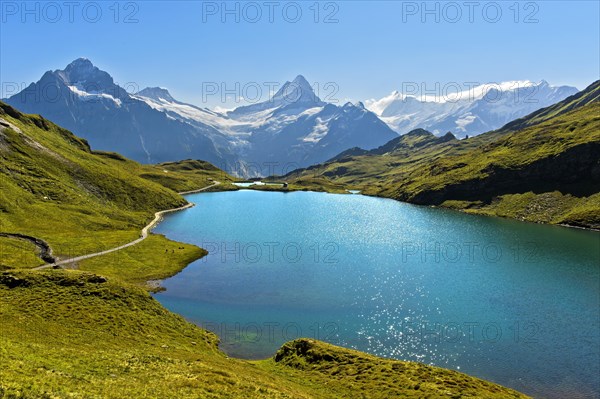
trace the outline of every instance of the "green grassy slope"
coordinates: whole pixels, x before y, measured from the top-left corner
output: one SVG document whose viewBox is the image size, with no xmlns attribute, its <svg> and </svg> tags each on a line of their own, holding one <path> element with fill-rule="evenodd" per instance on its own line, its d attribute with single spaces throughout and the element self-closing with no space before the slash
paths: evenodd
<svg viewBox="0 0 600 399">
<path fill-rule="evenodd" d="M 39 116 L 23 114 L 0 102 L 0 232 L 27 234 L 47 241 L 57 256 L 65 258 L 110 248 L 138 238 L 142 227 L 154 217 L 154 212 L 187 204 L 186 200 L 174 191 L 181 189 L 197 189 L 211 184 L 209 179 L 231 181 L 230 177 L 210 164 L 190 161 L 181 164 L 157 165 L 142 165 L 124 158 L 118 154 L 92 151 L 85 141 Z M 30 260 L 18 259 L 8 253 L 17 244 L 9 245 L 6 238 L 2 247 L 5 255 L 0 263 L 31 265 Z"/>
<path fill-rule="evenodd" d="M 254 398 L 438 398 L 459 397 L 496 398 L 525 398 L 514 391 L 456 372 L 414 363 L 388 360 L 310 340 L 299 340 L 285 345 L 274 358 L 261 361 L 247 361 L 230 358 L 218 350 L 216 336 L 189 323 L 166 310 L 143 290 L 91 274 L 74 271 L 12 271 L 0 273 L 0 397 L 13 398 Z"/>
<path fill-rule="evenodd" d="M 233 178 L 220 169 L 206 161 L 194 160 L 183 160 L 185 161 L 162 163 L 149 168 L 154 169 L 146 171 L 140 174 L 140 177 L 156 182 L 177 192 L 191 191 L 203 187 L 211 185 L 215 180 L 225 185 L 231 182 Z"/>
<path fill-rule="evenodd" d="M 104 276 L 116 278 L 122 281 L 145 286 L 148 281 L 153 282 L 147 286 L 153 290 L 160 289 L 158 283 L 153 280 L 161 280 L 175 275 L 192 262 L 206 255 L 208 251 L 192 245 L 175 242 L 167 239 L 162 235 L 152 234 L 147 239 L 136 245 L 105 255 L 88 259 L 78 262 L 77 269 L 88 271 Z"/>
<path fill-rule="evenodd" d="M 554 105 L 538 110 L 529 115 L 515 120 L 505 125 L 501 130 L 502 132 L 515 131 L 544 122 L 554 117 L 559 116 L 587 104 L 600 101 L 600 79 L 583 90 Z"/>
<path fill-rule="evenodd" d="M 416 130 L 366 154 L 339 156 L 330 162 L 293 173 L 285 177 L 291 182 L 310 176 L 314 181 L 322 180 L 327 184 L 336 183 L 363 190 L 367 194 L 383 196 L 419 204 L 440 205 L 476 213 L 512 217 L 531 221 L 600 228 L 600 82 L 596 82 L 585 90 L 559 103 L 511 123 L 499 130 L 461 141 L 453 140 L 447 136 L 437 139 L 431 134 L 422 130 Z"/>
</svg>

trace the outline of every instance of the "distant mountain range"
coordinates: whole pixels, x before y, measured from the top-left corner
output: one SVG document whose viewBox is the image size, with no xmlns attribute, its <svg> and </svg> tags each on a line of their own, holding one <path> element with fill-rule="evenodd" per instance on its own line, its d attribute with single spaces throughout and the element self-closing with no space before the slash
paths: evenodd
<svg viewBox="0 0 600 399">
<path fill-rule="evenodd" d="M 110 74 L 97 68 L 87 59 L 81 58 L 74 61 L 63 70 L 48 71 L 35 83 L 4 101 L 24 112 L 39 114 L 87 139 L 94 149 L 118 152 L 139 162 L 154 163 L 193 158 L 206 160 L 238 176 L 252 177 L 289 171 L 325 161 L 345 150 L 355 147 L 372 150 L 417 127 L 427 128 L 440 136 L 450 131 L 460 138 L 496 128 L 511 120 L 563 99 L 577 90 L 566 86 L 555 88 L 542 81 L 535 93 L 522 92 L 522 101 L 511 101 L 511 92 L 502 92 L 499 100 L 488 101 L 484 95 L 471 101 L 445 102 L 421 101 L 395 93 L 381 100 L 370 102 L 367 108 L 360 102 L 338 106 L 320 100 L 306 79 L 300 75 L 285 84 L 268 101 L 239 107 L 225 114 L 176 100 L 166 89 L 155 87 L 131 94 L 116 84 Z"/>
<path fill-rule="evenodd" d="M 390 141 L 381 147 L 369 151 L 357 148 L 344 151 L 325 163 L 294 171 L 283 178 L 291 184 L 351 187 L 360 190 L 365 194 L 387 197 L 418 204 L 442 206 L 472 213 L 509 217 L 535 222 L 551 223 L 600 229 L 600 81 L 595 81 L 592 85 L 560 102 L 510 122 L 501 128 L 468 139 L 458 140 L 451 134 L 438 137 L 429 131 L 417 129 Z"/>
<path fill-rule="evenodd" d="M 538 109 L 554 104 L 576 93 L 579 89 L 569 86 L 551 86 L 546 80 L 536 83 L 529 81 L 511 81 L 497 84 L 479 85 L 468 90 L 443 96 L 432 96 L 420 98 L 395 91 L 382 99 L 367 102 L 367 107 L 375 113 L 398 133 L 403 134 L 418 128 L 426 129 L 439 136 L 449 132 L 460 138 L 476 135 L 499 128 L 512 120 L 525 116 Z"/>
<path fill-rule="evenodd" d="M 85 138 L 94 149 L 116 151 L 139 162 L 152 163 L 192 158 L 206 160 L 238 175 L 247 176 L 258 176 L 276 171 L 290 170 L 326 160 L 349 147 L 360 146 L 368 149 L 376 147 L 398 136 L 373 113 L 365 109 L 362 104 L 338 106 L 321 102 L 304 77 L 299 76 L 292 82 L 288 82 L 268 101 L 238 108 L 225 114 L 177 101 L 165 88 L 146 88 L 133 96 L 116 84 L 108 73 L 100 70 L 88 60 L 83 58 L 74 61 L 63 70 L 47 71 L 40 80 L 5 101 L 24 112 L 40 114 Z"/>
<path fill-rule="evenodd" d="M 165 113 L 171 117 L 196 126 L 209 126 L 222 132 L 229 141 L 229 151 L 237 156 L 241 165 L 245 167 L 242 174 L 248 175 L 269 173 L 269 165 L 279 171 L 291 170 L 326 160 L 343 150 L 355 146 L 359 146 L 369 149 L 374 148 L 398 136 L 373 113 L 367 110 L 362 103 L 348 103 L 343 106 L 338 106 L 321 101 L 305 78 L 299 74 L 292 82 L 287 82 L 267 101 L 237 108 L 224 114 L 211 111 L 177 101 L 164 89 L 157 88 L 145 89 L 133 97 L 143 101 L 154 109 Z"/>
</svg>

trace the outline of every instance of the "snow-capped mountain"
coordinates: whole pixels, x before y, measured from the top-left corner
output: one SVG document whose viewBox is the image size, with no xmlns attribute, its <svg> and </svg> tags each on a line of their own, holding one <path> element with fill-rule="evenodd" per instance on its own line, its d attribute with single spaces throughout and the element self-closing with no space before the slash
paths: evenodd
<svg viewBox="0 0 600 399">
<path fill-rule="evenodd" d="M 546 107 L 562 100 L 578 91 L 575 87 L 565 86 L 551 86 L 545 80 L 538 83 L 528 81 L 511 81 L 498 84 L 480 85 L 466 91 L 453 93 L 443 97 L 424 96 L 419 98 L 394 91 L 389 95 L 378 100 L 367 101 L 367 107 L 375 113 L 398 133 L 403 134 L 417 128 L 427 129 L 437 135 L 442 135 L 450 131 L 458 137 L 472 136 L 499 128 L 510 121 L 524 116 L 541 108 Z"/>
<path fill-rule="evenodd" d="M 97 150 L 114 151 L 141 162 L 158 162 L 192 158 L 204 159 L 222 167 L 236 163 L 236 158 L 226 145 L 220 145 L 223 134 L 210 125 L 198 123 L 193 125 L 185 121 L 176 119 L 169 114 L 153 108 L 139 98 L 129 94 L 121 87 L 114 83 L 113 79 L 108 73 L 97 68 L 87 59 L 81 58 L 74 61 L 63 70 L 47 71 L 37 83 L 33 83 L 21 92 L 9 98 L 6 102 L 24 112 L 39 114 L 72 131 L 89 141 L 92 147 Z"/>
<path fill-rule="evenodd" d="M 181 102 L 174 99 L 166 88 L 152 87 L 147 87 L 131 97 L 141 100 L 146 103 L 152 108 L 167 114 L 174 119 L 182 120 L 194 124 L 209 125 L 219 129 L 224 123 L 223 119 L 226 117 L 220 113 L 214 112 L 206 108 L 201 108 L 194 105 Z"/>
<path fill-rule="evenodd" d="M 110 75 L 94 66 L 89 60 L 82 58 L 74 61 L 63 70 L 47 71 L 40 80 L 5 101 L 24 112 L 40 114 L 88 140 L 94 149 L 119 152 L 126 156 L 141 162 L 158 162 L 194 158 L 206 160 L 237 175 L 252 176 L 281 172 L 286 168 L 304 167 L 314 163 L 321 162 L 350 147 L 359 146 L 370 149 L 381 145 L 398 135 L 374 114 L 360 105 L 347 104 L 342 107 L 324 103 L 316 95 L 304 77 L 299 76 L 291 82 L 286 82 L 268 101 L 241 107 L 227 113 L 220 113 L 176 100 L 165 88 L 151 87 L 132 95 L 115 83 Z"/>
<path fill-rule="evenodd" d="M 298 75 L 292 82 L 287 81 L 282 86 L 268 101 L 239 107 L 234 110 L 229 112 L 228 115 L 235 118 L 242 119 L 246 116 L 251 115 L 257 115 L 266 110 L 287 107 L 289 108 L 304 109 L 316 106 L 323 106 L 324 104 L 316 95 L 308 81 L 302 75 Z"/>
<path fill-rule="evenodd" d="M 191 124 L 199 123 L 209 125 L 220 131 L 226 136 L 240 158 L 244 170 L 237 174 L 252 175 L 261 175 L 273 173 L 283 173 L 297 167 L 305 167 L 315 163 L 322 162 L 350 147 L 358 146 L 368 149 L 375 148 L 398 136 L 373 113 L 369 111 L 360 103 L 356 105 L 349 103 L 341 107 L 321 101 L 305 78 L 299 74 L 292 82 L 287 82 L 267 101 L 240 107 L 223 114 L 177 101 L 163 88 L 149 88 L 141 91 L 135 97 L 144 101 L 152 108 L 166 113 L 171 117 L 186 121 Z"/>
<path fill-rule="evenodd" d="M 374 149 L 415 128 L 425 128 L 441 136 L 449 130 L 459 137 L 477 134 L 497 128 L 512 120 L 559 101 L 576 92 L 575 88 L 565 86 L 553 87 L 546 83 L 516 82 L 521 85 L 515 90 L 513 81 L 491 89 L 481 86 L 466 93 L 456 93 L 455 97 L 442 100 L 427 98 L 419 99 L 396 92 L 377 101 L 370 101 L 367 108 L 361 102 L 339 106 L 324 102 L 316 95 L 308 81 L 301 75 L 285 83 L 268 101 L 244 106 L 223 113 L 175 100 L 166 88 L 154 87 L 146 88 L 132 95 L 115 83 L 110 75 L 94 66 L 89 60 L 81 58 L 72 62 L 65 69 L 46 72 L 39 81 L 5 101 L 26 113 L 38 113 L 88 140 L 94 149 L 119 152 L 128 157 L 143 162 L 160 162 L 193 158 L 207 160 L 234 174 L 249 177 L 278 173 L 284 174 L 293 169 L 323 162 L 349 148 Z"/>
</svg>

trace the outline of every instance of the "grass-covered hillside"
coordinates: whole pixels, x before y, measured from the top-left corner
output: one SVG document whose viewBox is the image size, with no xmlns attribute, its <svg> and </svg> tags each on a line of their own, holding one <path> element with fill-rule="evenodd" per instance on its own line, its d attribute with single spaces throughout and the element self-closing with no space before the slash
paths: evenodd
<svg viewBox="0 0 600 399">
<path fill-rule="evenodd" d="M 471 212 L 510 217 L 530 221 L 600 228 L 600 80 L 583 91 L 557 104 L 510 123 L 501 129 L 466 140 L 455 140 L 450 134 L 438 139 L 430 133 L 420 129 L 398 138 L 377 149 L 366 152 L 356 148 L 339 155 L 329 162 L 290 174 L 286 178 L 290 180 L 311 178 L 362 190 L 365 194 L 378 195 L 419 204 L 440 205 Z"/>
<path fill-rule="evenodd" d="M 415 363 L 387 360 L 311 340 L 298 340 L 284 345 L 273 358 L 261 361 L 248 361 L 230 358 L 218 350 L 216 336 L 187 322 L 182 318 L 169 312 L 143 290 L 114 280 L 76 271 L 26 271 L 12 270 L 0 274 L 0 398 L 329 398 L 333 399 L 346 398 L 525 398 L 516 392 L 460 373 Z"/>
<path fill-rule="evenodd" d="M 218 338 L 163 308 L 147 291 L 146 281 L 170 276 L 207 252 L 202 249 L 154 235 L 131 247 L 69 265 L 70 270 L 31 270 L 44 262 L 36 255 L 68 257 L 97 251 L 122 244 L 139 236 L 140 230 L 159 210 L 181 206 L 187 202 L 175 191 L 196 189 L 218 180 L 226 187 L 232 179 L 209 164 L 193 161 L 146 166 L 128 160 L 117 154 L 92 151 L 86 142 L 39 116 L 24 115 L 0 102 L 0 265 L 0 398 L 389 398 L 393 397 L 420 398 L 523 398 L 518 392 L 456 372 L 415 363 L 388 360 L 310 340 L 299 340 L 286 344 L 270 359 L 252 362 L 228 357 L 218 349 Z M 45 254 L 35 254 L 41 247 Z"/>
<path fill-rule="evenodd" d="M 209 164 L 202 162 L 186 161 L 181 164 L 142 165 L 124 158 L 118 154 L 92 151 L 86 141 L 39 116 L 25 115 L 5 104 L 0 102 L 0 233 L 18 233 L 42 239 L 48 243 L 57 257 L 64 258 L 93 252 L 123 244 L 139 237 L 141 228 L 154 217 L 154 212 L 183 205 L 188 202 L 175 191 L 197 189 L 211 184 L 210 179 L 226 182 L 232 180 L 228 175 Z M 37 266 L 39 262 L 26 247 L 31 244 L 0 235 L 0 249 L 3 255 L 0 265 L 7 267 L 15 264 Z"/>
<path fill-rule="evenodd" d="M 215 180 L 225 185 L 231 182 L 233 178 L 220 169 L 208 162 L 199 160 L 183 160 L 183 161 L 163 163 L 155 166 L 141 173 L 140 177 L 156 182 L 175 191 L 180 192 L 194 191 L 199 188 L 211 185 Z"/>
</svg>

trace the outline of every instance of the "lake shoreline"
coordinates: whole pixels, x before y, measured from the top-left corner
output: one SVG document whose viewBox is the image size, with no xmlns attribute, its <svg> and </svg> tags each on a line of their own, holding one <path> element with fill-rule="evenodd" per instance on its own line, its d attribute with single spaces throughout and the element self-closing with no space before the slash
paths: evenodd
<svg viewBox="0 0 600 399">
<path fill-rule="evenodd" d="M 223 226 L 214 230 L 219 232 L 220 236 L 215 236 L 210 233 L 211 230 L 203 230 L 203 237 L 209 241 L 220 242 L 224 240 L 229 240 L 229 238 L 224 238 L 231 236 L 232 242 L 239 242 L 243 244 L 245 242 L 262 242 L 259 240 L 265 240 L 269 241 L 272 237 L 260 233 L 265 229 L 257 231 L 254 236 L 245 236 L 243 232 L 244 226 L 243 215 L 248 214 L 248 210 L 236 212 L 232 215 L 228 213 L 231 206 L 223 205 L 228 203 L 232 206 L 237 202 L 247 200 L 257 205 L 259 209 L 253 208 L 251 214 L 256 215 L 249 219 L 253 220 L 248 226 L 256 226 L 257 215 L 262 215 L 269 214 L 269 220 L 286 220 L 287 228 L 296 224 L 293 217 L 284 217 L 279 213 L 287 209 L 293 209 L 306 216 L 306 209 L 313 209 L 316 213 L 316 208 L 309 204 L 311 204 L 310 198 L 314 198 L 314 204 L 323 204 L 323 202 L 335 204 L 348 204 L 351 209 L 355 209 L 357 213 L 362 213 L 361 208 L 357 206 L 359 203 L 351 200 L 351 198 L 344 199 L 341 197 L 348 197 L 346 196 L 334 196 L 330 197 L 330 200 L 326 200 L 326 197 L 315 197 L 320 193 L 310 191 L 307 193 L 312 193 L 313 195 L 304 197 L 300 195 L 287 198 L 278 195 L 270 196 L 268 197 L 276 202 L 273 203 L 261 194 L 252 194 L 251 191 L 263 191 L 261 190 L 238 190 L 241 192 L 236 194 L 232 193 L 223 197 L 215 196 L 202 202 L 203 206 L 193 211 L 192 212 L 197 215 L 190 215 L 190 222 L 193 226 L 195 220 L 198 221 L 202 220 L 205 225 L 209 226 L 213 225 L 214 220 L 223 220 L 219 215 L 230 215 L 227 217 L 232 220 L 236 220 L 236 228 Z M 452 223 L 455 219 L 458 223 L 456 228 L 460 228 L 460 226 L 465 226 L 478 225 L 487 226 L 485 230 L 497 226 L 501 229 L 498 231 L 504 231 L 503 234 L 514 229 L 521 230 L 522 234 L 520 238 L 518 236 L 509 238 L 516 244 L 520 243 L 524 245 L 529 243 L 528 239 L 538 242 L 537 245 L 542 245 L 542 248 L 546 248 L 546 244 L 554 242 L 554 237 L 564 237 L 568 238 L 572 237 L 578 241 L 579 234 L 572 235 L 574 234 L 564 233 L 568 230 L 558 229 L 542 230 L 542 226 L 539 228 L 533 227 L 536 225 L 543 225 L 540 223 L 528 223 L 524 224 L 500 223 L 493 222 L 493 220 L 489 218 L 474 218 L 451 216 L 454 215 L 460 215 L 455 212 L 444 212 L 445 216 L 441 214 L 441 218 L 437 216 L 438 214 L 437 210 L 426 211 L 427 208 L 441 208 L 441 210 L 453 210 L 445 207 L 415 206 L 415 204 L 395 200 L 391 201 L 386 206 L 384 201 L 383 203 L 386 209 L 390 208 L 395 209 L 394 203 L 404 206 L 408 213 L 402 219 L 402 223 L 394 223 L 394 225 L 399 227 L 395 230 L 391 230 L 390 234 L 400 243 L 405 242 L 414 244 L 418 246 L 422 244 L 433 243 L 441 243 L 442 247 L 444 246 L 448 239 L 452 240 L 444 235 L 437 237 L 424 236 L 420 238 L 409 234 L 399 235 L 392 232 L 397 230 L 412 231 L 410 228 L 404 228 L 403 224 L 409 220 L 415 220 L 409 215 L 417 216 L 422 213 L 425 217 L 422 222 L 429 221 L 430 224 L 435 219 L 444 220 L 448 222 L 444 228 L 447 229 L 452 229 L 454 224 Z M 212 321 L 214 316 L 210 316 L 211 312 L 216 312 L 216 314 L 226 314 L 219 304 L 230 303 L 229 301 L 222 302 L 217 298 L 210 299 L 207 303 L 215 303 L 212 305 L 206 305 L 207 307 L 196 305 L 195 306 L 193 301 L 186 305 L 182 304 L 183 308 L 173 307 L 167 306 L 169 302 L 168 301 L 164 302 L 164 297 L 158 299 L 168 308 L 178 314 L 182 315 L 190 320 L 203 320 L 207 322 Z M 187 297 L 186 291 L 179 291 L 182 281 L 185 280 L 192 282 L 197 280 L 206 282 L 202 283 L 195 289 L 199 292 L 204 292 L 203 284 L 210 284 L 210 280 L 203 278 L 203 270 L 208 268 L 210 271 L 212 259 L 207 259 L 208 265 L 197 265 L 188 273 L 181 275 L 175 285 L 167 283 L 165 286 L 167 290 L 165 294 L 168 296 L 173 287 L 179 287 L 174 291 L 172 291 L 175 296 L 180 296 Z M 477 235 L 469 237 L 459 233 L 462 242 L 471 242 L 474 240 L 485 247 L 486 242 L 478 241 L 476 240 L 483 240 L 482 235 Z M 513 262 L 513 253 L 508 246 L 502 248 L 503 257 L 503 261 Z M 492 379 L 501 383 L 507 384 L 507 379 L 494 379 L 495 373 L 487 374 L 480 374 L 474 373 L 481 378 L 485 378 Z M 227 287 L 234 293 L 234 296 L 239 295 L 246 297 L 243 293 L 238 291 L 237 283 L 233 283 L 235 284 Z M 369 353 L 375 353 L 380 356 L 384 356 L 386 355 L 379 352 L 371 352 L 363 346 L 357 346 L 361 351 Z M 185 312 L 184 308 L 197 309 L 198 314 L 194 316 Z M 518 279 L 518 281 L 522 281 L 524 285 L 530 284 L 527 281 L 542 281 L 538 278 L 532 279 Z M 255 286 L 253 282 L 246 281 L 246 285 L 255 287 L 255 291 L 264 292 L 260 287 Z M 219 262 L 220 257 L 218 251 L 213 253 L 214 256 L 216 254 L 215 262 L 217 262 L 216 266 L 222 266 L 221 262 Z M 260 325 L 262 318 L 260 311 L 258 314 L 252 316 L 254 321 L 255 319 Z M 394 198 L 380 197 L 382 196 L 363 195 L 366 197 L 377 198 L 383 200 L 389 200 Z M 176 224 L 170 226 L 180 226 L 184 218 L 180 215 L 177 218 Z M 272 287 L 284 287 L 286 285 L 278 283 L 278 279 L 272 282 Z M 331 215 L 330 220 L 335 215 L 336 221 L 339 215 L 337 213 L 333 214 L 326 210 L 325 211 L 324 215 Z M 236 281 L 224 276 L 219 276 L 218 281 Z M 465 372 L 473 374 L 473 369 L 469 369 L 465 366 L 459 363 L 462 370 L 468 369 L 469 370 Z M 161 233 L 166 233 L 172 228 L 168 225 L 163 225 L 166 229 L 162 229 Z M 320 238 L 315 238 L 315 240 L 322 242 L 329 239 L 327 235 Z M 188 232 L 182 235 L 173 236 L 182 239 L 190 236 Z M 237 348 L 234 352 L 228 352 L 235 357 L 239 357 L 236 351 L 243 352 L 246 350 L 239 351 Z M 320 220 L 319 215 L 314 215 L 309 220 Z M 288 238 L 288 241 L 285 241 L 284 236 L 281 236 L 280 240 L 284 240 L 283 242 L 288 242 L 295 240 L 292 238 Z M 212 288 L 216 292 L 222 292 L 218 285 Z M 538 236 L 537 232 L 543 233 L 548 232 L 549 236 Z M 494 266 L 493 269 L 499 271 L 507 269 L 505 268 Z M 364 209 L 372 209 L 371 213 L 376 212 L 378 208 L 373 208 L 370 206 Z M 453 319 L 449 313 L 447 320 L 463 320 L 455 318 Z M 373 216 L 365 215 L 366 220 L 373 220 Z M 519 383 L 514 388 L 524 391 Z M 501 218 L 510 222 L 510 220 L 519 221 L 513 218 L 505 218 Z M 501 241 L 492 241 L 492 245 L 498 245 Z M 431 269 L 422 267 L 417 268 L 421 271 Z M 313 227 L 309 231 L 319 231 L 320 229 Z M 288 280 L 292 281 L 296 280 L 291 274 Z M 587 236 L 586 242 L 595 237 L 593 236 Z M 515 271 L 529 269 L 527 268 L 516 268 Z M 480 320 L 485 321 L 487 316 L 481 316 Z M 305 210 L 301 203 L 303 202 L 307 202 Z M 344 346 L 344 342 L 348 342 L 343 339 L 339 345 Z M 331 225 L 331 220 L 329 221 L 324 221 L 327 225 Z M 502 328 L 510 328 L 511 326 L 507 324 L 505 327 L 503 324 Z M 243 199 L 237 196 L 242 194 L 245 192 Z M 500 238 L 496 238 L 492 235 L 492 240 L 500 240 Z M 313 277 L 313 281 L 319 281 L 319 278 Z M 398 262 L 402 257 L 395 256 Z M 223 270 L 228 268 L 217 267 L 217 269 Z M 331 237 L 334 241 L 339 242 L 335 237 Z M 555 245 L 550 245 L 549 248 L 556 247 L 559 247 Z M 341 227 L 341 230 L 337 229 L 339 231 L 347 231 Z M 294 288 L 289 292 L 297 292 Z M 328 303 L 324 298 L 321 302 Z M 198 213 L 198 209 L 204 209 L 204 210 Z M 263 215 L 258 218 L 263 221 Z M 276 292 L 267 295 L 277 295 Z M 340 286 L 347 286 L 347 284 L 340 284 Z M 537 270 L 537 267 L 533 267 L 532 270 Z M 270 214 L 273 212 L 279 212 L 272 215 Z M 406 268 L 406 263 L 401 264 Z M 265 292 L 266 293 L 270 292 L 268 288 Z M 254 227 L 252 227 L 252 231 L 256 231 Z M 342 260 L 342 264 L 348 264 Z M 433 363 L 436 364 L 441 365 L 444 363 Z M 479 216 L 490 216 L 488 215 L 476 215 Z M 200 243 L 192 241 L 197 245 Z M 195 218 L 201 215 L 198 220 Z M 481 270 L 481 268 L 476 268 L 476 270 Z M 279 237 L 278 232 L 275 236 Z M 371 295 L 369 296 L 376 297 L 375 295 Z M 580 229 L 584 231 L 588 229 Z M 563 234 L 559 232 L 563 230 Z M 285 275 L 288 273 L 283 273 L 281 274 Z M 271 281 L 268 277 L 267 281 Z M 231 320 L 239 320 L 235 318 Z M 243 318 L 239 321 L 243 322 Z M 201 325 L 200 321 L 197 325 Z M 291 205 L 296 203 L 296 206 Z M 559 226 L 562 227 L 569 227 L 567 226 Z M 420 212 L 418 208 L 422 209 Z M 297 209 L 304 209 L 303 211 Z M 364 224 L 358 223 L 362 226 Z M 241 232 L 237 230 L 242 229 Z M 510 237 L 506 235 L 507 239 Z M 276 288 L 275 291 L 280 290 Z M 221 320 L 217 318 L 216 321 Z M 248 273 L 252 274 L 249 270 Z M 409 254 L 409 260 L 411 257 Z M 408 291 L 413 292 L 410 289 Z"/>
<path fill-rule="evenodd" d="M 351 193 L 349 189 L 345 189 L 346 192 L 331 191 L 326 188 L 318 190 L 307 188 L 289 188 L 266 185 L 245 187 L 227 188 L 223 190 L 216 189 L 210 192 L 216 192 L 235 191 L 248 190 L 270 192 L 292 193 L 295 192 L 311 192 L 346 195 L 361 195 L 378 198 L 390 199 L 402 203 L 418 206 L 455 211 L 470 215 L 484 216 L 504 219 L 507 220 L 513 220 L 525 223 L 572 228 L 596 232 L 600 232 L 600 228 L 595 228 L 591 227 L 557 223 L 550 223 L 538 221 L 533 221 L 525 220 L 514 217 L 499 215 L 494 215 L 482 212 L 478 212 L 471 208 L 469 212 L 464 209 L 460 209 L 447 206 L 420 204 L 404 201 L 391 197 L 374 194 L 367 194 L 362 191 L 359 193 Z"/>
</svg>

